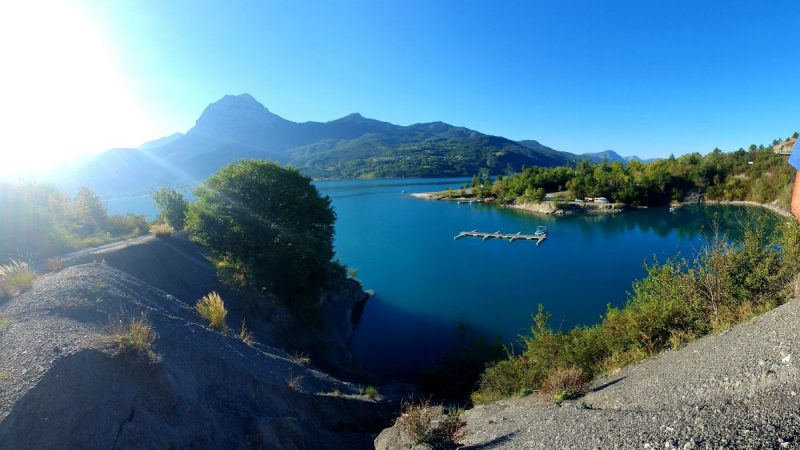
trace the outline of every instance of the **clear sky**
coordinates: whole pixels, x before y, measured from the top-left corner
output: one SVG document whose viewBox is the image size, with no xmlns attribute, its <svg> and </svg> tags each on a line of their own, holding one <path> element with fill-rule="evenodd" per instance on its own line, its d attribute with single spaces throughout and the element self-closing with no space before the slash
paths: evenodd
<svg viewBox="0 0 800 450">
<path fill-rule="evenodd" d="M 514 139 L 535 139 L 554 148 L 578 153 L 613 149 L 622 154 L 649 157 L 766 143 L 800 129 L 800 3 L 795 0 L 745 1 L 728 0 L 522 1 L 286 1 L 63 1 L 4 2 L 0 9 L 0 124 L 0 172 L 14 163 L 34 166 L 45 161 L 139 143 L 190 128 L 205 106 L 226 94 L 250 93 L 275 113 L 294 121 L 334 119 L 352 112 L 400 124 L 439 120 Z"/>
</svg>

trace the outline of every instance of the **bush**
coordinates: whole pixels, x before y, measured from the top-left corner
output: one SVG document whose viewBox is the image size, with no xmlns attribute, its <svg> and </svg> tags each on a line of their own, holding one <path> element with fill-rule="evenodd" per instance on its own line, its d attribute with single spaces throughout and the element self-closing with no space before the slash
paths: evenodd
<svg viewBox="0 0 800 450">
<path fill-rule="evenodd" d="M 185 225 L 185 220 L 188 204 L 183 195 L 173 188 L 163 187 L 152 194 L 153 201 L 160 209 L 158 220 L 163 222 L 177 230 L 182 230 Z"/>
<path fill-rule="evenodd" d="M 396 421 L 404 436 L 415 444 L 428 444 L 438 449 L 456 448 L 467 432 L 465 424 L 461 418 L 461 410 L 456 409 L 449 411 L 445 414 L 441 405 L 433 405 L 427 399 L 417 404 L 406 402 L 402 403 L 402 414 Z"/>
<path fill-rule="evenodd" d="M 112 340 L 116 348 L 116 354 L 125 353 L 133 353 L 152 362 L 158 361 L 158 356 L 153 350 L 153 345 L 158 337 L 144 314 L 143 315 L 127 324 L 118 321 L 113 332 Z"/>
<path fill-rule="evenodd" d="M 150 233 L 157 237 L 167 237 L 172 235 L 176 231 L 173 227 L 167 224 L 155 224 L 150 227 Z"/>
<path fill-rule="evenodd" d="M 199 300 L 196 305 L 196 309 L 200 316 L 207 320 L 211 327 L 219 331 L 225 331 L 227 328 L 225 323 L 225 319 L 228 314 L 223 301 L 217 292 L 211 292 Z"/>
<path fill-rule="evenodd" d="M 376 387 L 369 385 L 371 386 L 366 386 L 363 390 L 363 395 L 372 400 L 376 399 L 380 396 L 379 392 Z"/>
<path fill-rule="evenodd" d="M 559 403 L 564 400 L 571 399 L 584 394 L 589 386 L 590 379 L 582 370 L 572 367 L 568 368 L 560 368 L 552 371 L 542 383 L 540 389 L 543 394 L 552 397 L 555 402 Z"/>
<path fill-rule="evenodd" d="M 5 299 L 30 289 L 37 275 L 36 273 L 29 269 L 29 265 L 25 262 L 12 259 L 7 265 L 0 265 L 0 299 Z"/>
<path fill-rule="evenodd" d="M 550 316 L 540 307 L 529 336 L 520 337 L 524 347 L 521 352 L 488 367 L 481 376 L 479 388 L 472 396 L 474 403 L 484 403 L 514 395 L 524 395 L 538 389 L 559 400 L 582 394 L 581 386 L 593 376 L 643 359 L 669 348 L 677 348 L 713 331 L 721 330 L 782 304 L 791 297 L 800 267 L 800 226 L 792 220 L 787 222 L 768 239 L 761 223 L 749 226 L 739 242 L 733 242 L 717 233 L 697 254 L 692 261 L 677 258 L 646 266 L 647 277 L 634 282 L 627 304 L 622 308 L 609 308 L 599 324 L 589 327 L 577 327 L 567 332 L 556 332 L 550 329 L 548 323 Z"/>
<path fill-rule="evenodd" d="M 141 234 L 147 231 L 147 225 L 143 216 L 108 216 L 100 198 L 87 188 L 82 188 L 74 198 L 51 186 L 20 183 L 16 184 L 0 182 L 0 210 L 3 218 L 0 222 L 0 261 L 23 256 L 27 258 L 41 258 L 84 247 L 103 244 L 113 240 Z"/>
<path fill-rule="evenodd" d="M 238 275 L 239 279 L 257 289 L 275 294 L 289 304 L 299 303 L 312 304 L 317 298 L 321 289 L 330 278 L 332 271 L 334 216 L 329 197 L 321 197 L 309 178 L 303 176 L 296 170 L 265 161 L 244 161 L 224 168 L 208 179 L 196 190 L 197 200 L 189 205 L 186 226 L 194 240 L 207 246 L 218 261 L 224 261 L 229 273 Z"/>
</svg>

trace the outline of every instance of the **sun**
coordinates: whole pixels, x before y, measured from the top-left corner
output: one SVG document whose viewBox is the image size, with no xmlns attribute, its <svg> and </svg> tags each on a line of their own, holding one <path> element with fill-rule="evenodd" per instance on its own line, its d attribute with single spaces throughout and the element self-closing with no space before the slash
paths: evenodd
<svg viewBox="0 0 800 450">
<path fill-rule="evenodd" d="M 83 154 L 94 153 L 117 146 L 139 144 L 142 136 L 157 136 L 151 119 L 137 101 L 132 82 L 121 70 L 117 55 L 102 28 L 80 3 L 64 1 L 0 2 L 0 126 L 0 174 L 8 175 L 29 173 L 58 166 L 68 159 Z"/>
</svg>

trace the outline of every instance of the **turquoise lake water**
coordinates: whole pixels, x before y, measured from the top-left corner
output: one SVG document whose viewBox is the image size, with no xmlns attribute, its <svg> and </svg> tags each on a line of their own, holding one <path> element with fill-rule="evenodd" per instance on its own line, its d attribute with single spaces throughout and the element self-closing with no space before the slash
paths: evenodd
<svg viewBox="0 0 800 450">
<path fill-rule="evenodd" d="M 512 342 L 517 335 L 527 332 L 531 324 L 530 315 L 541 303 L 552 315 L 552 326 L 566 330 L 576 324 L 594 324 L 609 304 L 622 305 L 634 279 L 644 276 L 643 261 L 671 257 L 679 253 L 689 256 L 702 244 L 702 235 L 710 229 L 713 218 L 717 217 L 723 230 L 735 237 L 742 224 L 770 214 L 759 208 L 724 206 L 684 206 L 671 215 L 666 207 L 637 210 L 615 215 L 590 215 L 542 216 L 484 204 L 462 205 L 453 202 L 418 200 L 407 194 L 459 187 L 465 179 L 417 179 L 321 182 L 316 184 L 323 194 L 330 196 L 337 215 L 335 247 L 341 261 L 357 270 L 356 277 L 377 294 L 368 302 L 351 345 L 362 366 L 376 373 L 409 376 L 438 359 L 455 341 L 459 324 L 465 324 L 478 333 Z M 476 238 L 452 239 L 459 231 L 470 230 L 532 233 L 538 225 L 546 225 L 550 236 L 539 246 L 532 242 L 483 241 Z M 134 211 L 155 214 L 148 196 L 106 201 L 110 211 Z"/>
</svg>

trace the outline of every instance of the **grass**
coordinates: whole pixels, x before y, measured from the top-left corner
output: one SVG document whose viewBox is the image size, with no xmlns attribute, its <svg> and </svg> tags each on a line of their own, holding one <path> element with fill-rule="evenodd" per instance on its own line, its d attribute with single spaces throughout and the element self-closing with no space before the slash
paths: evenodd
<svg viewBox="0 0 800 450">
<path fill-rule="evenodd" d="M 562 368 L 552 371 L 542 383 L 540 389 L 541 393 L 552 398 L 555 403 L 559 404 L 565 400 L 576 398 L 586 393 L 591 380 L 582 370 L 575 368 Z"/>
<path fill-rule="evenodd" d="M 4 329 L 4 330 L 9 328 L 11 324 L 11 322 L 9 319 L 1 318 L 0 319 L 0 329 Z"/>
<path fill-rule="evenodd" d="M 363 396 L 364 394 L 368 399 L 373 400 L 377 399 L 381 396 L 380 395 L 379 391 L 373 386 L 369 385 L 362 389 Z"/>
<path fill-rule="evenodd" d="M 4 265 L 0 265 L 0 299 L 7 299 L 13 296 L 30 289 L 37 275 L 34 271 L 30 270 L 28 263 L 12 259 L 9 263 Z"/>
<path fill-rule="evenodd" d="M 246 323 L 244 319 L 243 319 L 238 333 L 240 340 L 248 346 L 252 346 L 254 342 L 254 337 L 252 333 L 246 328 Z"/>
<path fill-rule="evenodd" d="M 295 364 L 302 365 L 306 365 L 311 363 L 311 359 L 310 358 L 307 354 L 300 352 L 296 352 L 292 355 L 291 359 Z"/>
<path fill-rule="evenodd" d="M 403 402 L 402 407 L 402 413 L 397 422 L 403 435 L 416 445 L 421 444 L 427 444 L 436 449 L 450 449 L 458 447 L 459 443 L 466 434 L 466 424 L 461 418 L 462 410 L 454 409 L 446 412 L 441 405 L 434 405 L 428 400 L 424 400 L 419 403 Z"/>
<path fill-rule="evenodd" d="M 288 378 L 286 379 L 287 385 L 290 389 L 294 390 L 298 390 L 300 389 L 302 384 L 303 378 L 301 375 L 293 375 L 291 370 L 290 368 L 290 373 Z"/>
<path fill-rule="evenodd" d="M 155 224 L 150 227 L 150 234 L 156 237 L 166 237 L 170 236 L 175 233 L 175 229 L 171 226 L 167 224 Z"/>
<path fill-rule="evenodd" d="M 209 325 L 216 330 L 224 332 L 227 328 L 225 321 L 227 315 L 227 311 L 225 308 L 224 302 L 218 293 L 214 292 L 211 292 L 198 301 L 195 308 L 199 315 L 208 321 Z"/>
<path fill-rule="evenodd" d="M 0 371 L 0 382 L 8 380 L 10 377 L 8 373 Z"/>
<path fill-rule="evenodd" d="M 153 362 L 158 362 L 159 356 L 153 351 L 153 345 L 157 339 L 157 335 L 154 331 L 145 314 L 142 314 L 139 318 L 135 318 L 126 324 L 119 320 L 115 325 L 112 331 L 112 339 L 115 349 L 115 354 L 121 354 L 125 353 L 134 354 L 147 360 Z"/>
</svg>

